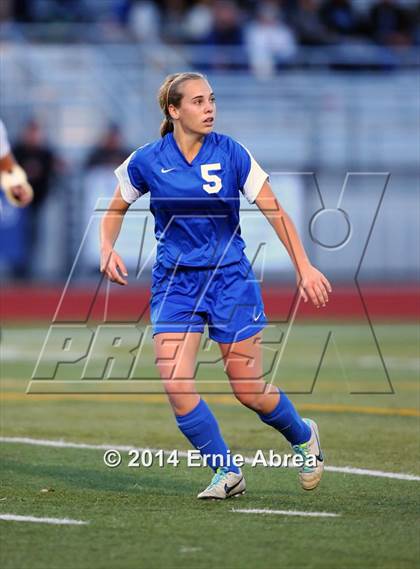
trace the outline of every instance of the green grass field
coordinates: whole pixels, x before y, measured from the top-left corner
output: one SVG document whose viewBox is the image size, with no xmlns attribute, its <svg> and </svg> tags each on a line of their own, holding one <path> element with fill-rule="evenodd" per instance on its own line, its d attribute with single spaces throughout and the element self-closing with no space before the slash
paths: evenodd
<svg viewBox="0 0 420 569">
<path fill-rule="evenodd" d="M 7 514 L 88 521 L 87 525 L 58 525 L 1 520 L 1 566 L 6 569 L 199 568 L 375 568 L 415 568 L 420 566 L 418 519 L 419 481 L 326 470 L 321 486 L 312 493 L 304 493 L 299 487 L 295 470 L 245 466 L 247 495 L 222 502 L 199 502 L 195 496 L 210 481 L 211 471 L 203 468 L 187 468 L 184 458 L 178 466 L 128 468 L 128 451 L 122 451 L 123 463 L 113 470 L 105 466 L 99 445 L 188 450 L 188 444 L 177 429 L 168 405 L 162 396 L 130 393 L 125 385 L 118 395 L 102 393 L 104 381 L 88 394 L 25 394 L 48 328 L 33 326 L 4 328 L 1 338 L 2 424 L 0 516 Z M 299 410 L 318 421 L 328 466 L 355 468 L 420 476 L 419 439 L 418 328 L 408 324 L 382 324 L 374 327 L 395 394 L 384 394 L 390 388 L 366 327 L 354 324 L 339 327 L 326 324 L 296 326 L 274 379 L 287 391 L 304 392 L 310 390 L 326 334 L 333 328 L 333 335 L 312 393 L 292 396 Z M 277 432 L 268 428 L 250 411 L 240 406 L 230 394 L 221 364 L 209 363 L 199 368 L 197 383 L 204 392 L 218 392 L 204 396 L 213 408 L 232 451 L 252 457 L 257 449 L 288 452 L 288 447 Z M 338 517 L 301 517 L 285 515 L 238 513 L 235 509 L 256 509 L 336 513 Z M 12 437 L 89 444 L 92 448 L 58 447 L 11 441 Z M 152 348 L 148 343 L 143 351 L 141 366 L 144 377 L 156 378 Z M 59 391 L 58 381 L 79 379 L 83 363 L 63 367 L 52 391 Z M 207 363 L 218 359 L 216 346 L 200 354 Z M 106 354 L 99 351 L 92 365 L 100 371 Z M 266 369 L 272 366 L 272 352 L 266 351 Z M 83 390 L 80 382 L 72 384 L 75 392 Z"/>
</svg>

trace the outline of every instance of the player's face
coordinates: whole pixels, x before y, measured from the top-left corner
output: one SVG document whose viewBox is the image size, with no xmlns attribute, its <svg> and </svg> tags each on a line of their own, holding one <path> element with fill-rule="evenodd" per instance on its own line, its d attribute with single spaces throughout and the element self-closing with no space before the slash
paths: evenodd
<svg viewBox="0 0 420 569">
<path fill-rule="evenodd" d="M 179 108 L 170 106 L 171 113 L 174 119 L 178 120 L 184 131 L 204 135 L 212 132 L 216 114 L 216 109 L 215 98 L 211 88 L 207 81 L 201 79 L 185 81 L 181 86 L 183 97 Z"/>
</svg>

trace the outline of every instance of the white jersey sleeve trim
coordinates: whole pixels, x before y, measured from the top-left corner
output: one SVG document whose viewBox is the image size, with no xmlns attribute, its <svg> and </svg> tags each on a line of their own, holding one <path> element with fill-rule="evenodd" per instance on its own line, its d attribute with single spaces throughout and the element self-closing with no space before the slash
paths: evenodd
<svg viewBox="0 0 420 569">
<path fill-rule="evenodd" d="M 264 183 L 268 179 L 268 175 L 261 167 L 256 161 L 246 147 L 244 147 L 247 152 L 249 156 L 251 161 L 250 168 L 248 175 L 243 188 L 243 193 L 245 197 L 249 203 L 254 203 Z"/>
<path fill-rule="evenodd" d="M 0 158 L 3 158 L 8 155 L 11 151 L 6 129 L 4 124 L 2 120 L 0 118 Z"/>
<path fill-rule="evenodd" d="M 122 197 L 128 204 L 135 202 L 141 195 L 140 191 L 133 186 L 130 179 L 128 172 L 128 167 L 129 163 L 135 152 L 133 152 L 119 167 L 114 170 L 114 172 L 118 180 Z"/>
</svg>

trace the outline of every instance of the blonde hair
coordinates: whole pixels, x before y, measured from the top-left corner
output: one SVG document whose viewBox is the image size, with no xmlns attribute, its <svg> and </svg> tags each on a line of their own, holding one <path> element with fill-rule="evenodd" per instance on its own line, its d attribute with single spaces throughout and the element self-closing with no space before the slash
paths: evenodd
<svg viewBox="0 0 420 569">
<path fill-rule="evenodd" d="M 185 81 L 202 79 L 206 80 L 206 78 L 203 74 L 196 72 L 184 72 L 172 74 L 167 76 L 158 91 L 158 99 L 159 105 L 164 115 L 164 118 L 160 126 L 160 131 L 161 137 L 174 130 L 174 125 L 168 109 L 171 104 L 176 107 L 180 106 L 183 95 L 179 88 Z"/>
</svg>

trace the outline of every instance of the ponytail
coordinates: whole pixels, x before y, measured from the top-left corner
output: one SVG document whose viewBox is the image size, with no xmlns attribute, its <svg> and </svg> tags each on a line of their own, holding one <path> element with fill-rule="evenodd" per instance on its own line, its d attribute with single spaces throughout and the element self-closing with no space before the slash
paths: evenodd
<svg viewBox="0 0 420 569">
<path fill-rule="evenodd" d="M 182 83 L 189 80 L 206 79 L 206 77 L 200 73 L 192 72 L 185 72 L 181 73 L 176 73 L 167 76 L 158 91 L 158 99 L 159 105 L 164 115 L 164 118 L 160 126 L 160 134 L 162 138 L 167 134 L 174 131 L 174 124 L 171 116 L 169 112 L 169 106 L 172 105 L 177 108 L 180 106 L 183 95 L 179 88 Z"/>
<path fill-rule="evenodd" d="M 165 116 L 165 117 L 161 123 L 160 128 L 160 135 L 162 138 L 167 134 L 174 131 L 174 127 L 173 123 L 171 119 Z"/>
</svg>

